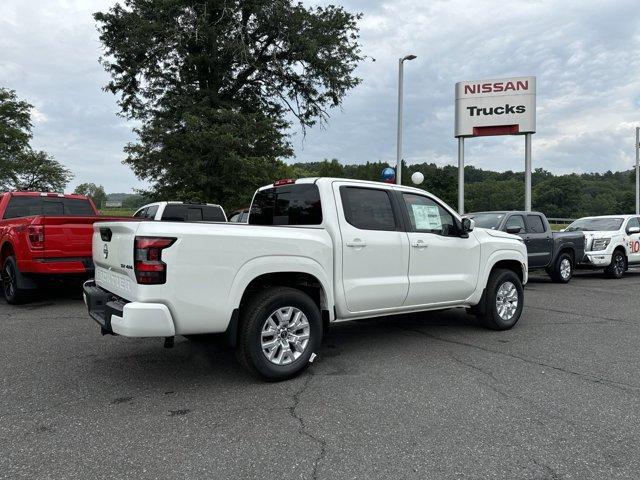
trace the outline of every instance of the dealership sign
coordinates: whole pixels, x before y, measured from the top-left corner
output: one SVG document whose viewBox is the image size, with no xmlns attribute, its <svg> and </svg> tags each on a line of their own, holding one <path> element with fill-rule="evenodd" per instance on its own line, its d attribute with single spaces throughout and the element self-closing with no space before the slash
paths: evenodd
<svg viewBox="0 0 640 480">
<path fill-rule="evenodd" d="M 455 137 L 472 137 L 481 136 L 534 133 L 536 128 L 535 116 L 536 104 L 536 78 L 532 76 L 500 79 L 458 82 L 455 87 Z"/>
</svg>

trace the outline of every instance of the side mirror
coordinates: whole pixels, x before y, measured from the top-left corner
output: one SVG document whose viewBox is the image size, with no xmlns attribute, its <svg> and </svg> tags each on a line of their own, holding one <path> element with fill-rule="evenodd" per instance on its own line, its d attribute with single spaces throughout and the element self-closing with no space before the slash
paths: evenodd
<svg viewBox="0 0 640 480">
<path fill-rule="evenodd" d="M 519 226 L 509 226 L 508 228 L 507 226 L 506 232 L 512 234 L 517 234 L 521 232 L 522 228 Z"/>
<path fill-rule="evenodd" d="M 640 227 L 629 227 L 627 231 L 628 234 L 635 234 L 640 233 Z"/>
<path fill-rule="evenodd" d="M 462 229 L 464 233 L 467 233 L 473 231 L 475 227 L 475 222 L 474 220 L 467 217 L 463 217 L 465 218 L 462 218 Z"/>
</svg>

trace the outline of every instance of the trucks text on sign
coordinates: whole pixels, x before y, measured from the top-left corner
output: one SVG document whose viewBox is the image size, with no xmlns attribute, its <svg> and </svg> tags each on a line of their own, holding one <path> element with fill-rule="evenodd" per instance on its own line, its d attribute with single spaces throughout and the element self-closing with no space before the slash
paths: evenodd
<svg viewBox="0 0 640 480">
<path fill-rule="evenodd" d="M 530 76 L 501 79 L 458 82 L 456 86 L 455 109 L 455 137 L 463 137 L 531 133 L 535 133 L 536 83 L 536 77 Z"/>
</svg>

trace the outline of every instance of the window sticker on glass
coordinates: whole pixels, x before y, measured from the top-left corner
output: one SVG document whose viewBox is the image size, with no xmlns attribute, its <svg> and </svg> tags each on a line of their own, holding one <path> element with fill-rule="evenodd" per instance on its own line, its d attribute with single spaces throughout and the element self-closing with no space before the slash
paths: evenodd
<svg viewBox="0 0 640 480">
<path fill-rule="evenodd" d="M 411 205 L 415 222 L 415 226 L 417 230 L 442 230 L 442 224 L 438 208 L 436 205 L 429 205 L 413 204 Z"/>
</svg>

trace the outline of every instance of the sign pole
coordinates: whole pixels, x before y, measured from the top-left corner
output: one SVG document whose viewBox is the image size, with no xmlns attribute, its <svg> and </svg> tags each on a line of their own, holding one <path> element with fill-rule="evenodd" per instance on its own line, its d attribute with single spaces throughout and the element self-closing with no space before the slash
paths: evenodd
<svg viewBox="0 0 640 480">
<path fill-rule="evenodd" d="M 464 212 L 464 137 L 458 137 L 458 186 L 459 184 L 458 193 L 458 213 L 463 216 Z"/>
<path fill-rule="evenodd" d="M 526 133 L 525 136 L 525 211 L 530 213 L 531 209 L 531 194 L 532 160 L 532 133 Z"/>
<path fill-rule="evenodd" d="M 635 143 L 636 157 L 636 166 L 635 170 L 636 176 L 636 204 L 635 211 L 636 215 L 640 215 L 640 127 L 636 127 L 636 139 Z"/>
</svg>

